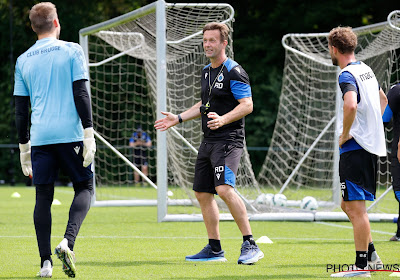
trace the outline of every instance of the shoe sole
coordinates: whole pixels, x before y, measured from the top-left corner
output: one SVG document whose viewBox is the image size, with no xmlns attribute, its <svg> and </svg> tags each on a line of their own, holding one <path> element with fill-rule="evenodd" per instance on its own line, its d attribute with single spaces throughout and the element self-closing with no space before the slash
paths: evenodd
<svg viewBox="0 0 400 280">
<path fill-rule="evenodd" d="M 358 272 L 354 271 L 355 272 L 349 272 L 345 274 L 342 272 L 340 272 L 336 274 L 331 274 L 331 277 L 336 278 L 340 278 L 357 277 L 370 278 L 371 276 L 371 274 L 367 272 L 361 272 L 363 271 Z"/>
<path fill-rule="evenodd" d="M 255 263 L 264 257 L 264 255 L 262 251 L 259 251 L 253 258 L 243 261 L 238 261 L 238 264 L 241 264 L 250 265 Z"/>
<path fill-rule="evenodd" d="M 55 249 L 55 254 L 57 255 L 58 259 L 60 259 L 63 265 L 63 270 L 66 275 L 71 278 L 75 278 L 76 273 L 76 269 L 74 264 L 73 259 L 70 253 L 68 252 L 62 252 L 59 247 Z M 69 262 L 68 264 L 67 259 L 68 257 Z"/>
<path fill-rule="evenodd" d="M 218 257 L 214 258 L 210 258 L 196 259 L 191 259 L 185 258 L 186 261 L 199 262 L 225 262 L 228 260 L 225 258 Z"/>
<path fill-rule="evenodd" d="M 44 274 L 40 272 L 37 274 L 37 277 L 44 278 L 52 278 L 52 271 L 48 271 L 48 272 Z"/>
<path fill-rule="evenodd" d="M 368 269 L 375 270 L 380 270 L 384 269 L 384 266 L 382 261 L 380 260 L 375 262 L 373 261 L 368 262 Z"/>
</svg>

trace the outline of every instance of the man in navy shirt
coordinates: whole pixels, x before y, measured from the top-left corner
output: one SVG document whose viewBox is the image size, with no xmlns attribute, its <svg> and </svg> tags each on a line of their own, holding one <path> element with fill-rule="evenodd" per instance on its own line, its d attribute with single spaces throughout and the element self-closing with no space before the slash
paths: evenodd
<svg viewBox="0 0 400 280">
<path fill-rule="evenodd" d="M 384 122 L 389 122 L 393 116 L 393 137 L 391 153 L 391 168 L 392 184 L 396 200 L 399 202 L 399 216 L 397 220 L 397 231 L 395 235 L 389 239 L 392 241 L 400 241 L 400 151 L 399 147 L 400 143 L 399 139 L 400 133 L 400 83 L 392 86 L 387 95 L 388 101 L 388 105 L 383 116 Z"/>
<path fill-rule="evenodd" d="M 129 146 L 134 148 L 134 162 L 136 167 L 140 168 L 144 175 L 148 176 L 148 149 L 152 146 L 152 142 L 150 136 L 139 127 L 132 135 L 129 141 Z M 139 183 L 140 179 L 139 173 L 134 172 L 134 179 L 135 183 Z"/>
<path fill-rule="evenodd" d="M 218 194 L 228 207 L 243 236 L 243 241 L 238 264 L 253 264 L 265 256 L 254 241 L 245 206 L 242 200 L 234 190 L 236 175 L 243 148 L 244 135 L 244 117 L 252 112 L 253 108 L 251 89 L 248 76 L 244 69 L 236 62 L 226 56 L 225 49 L 228 43 L 229 28 L 224 24 L 212 22 L 203 27 L 203 46 L 206 57 L 212 62 L 203 69 L 201 80 L 201 100 L 189 109 L 178 115 L 167 112 L 162 112 L 166 117 L 156 121 L 155 128 L 163 131 L 177 124 L 196 118 L 201 117 L 202 127 L 204 138 L 199 149 L 195 169 L 195 175 L 193 189 L 201 208 L 203 217 L 208 234 L 209 242 L 200 252 L 194 255 L 186 256 L 186 261 L 225 261 L 224 252 L 221 248 L 219 228 L 219 210 L 213 195 Z"/>
</svg>

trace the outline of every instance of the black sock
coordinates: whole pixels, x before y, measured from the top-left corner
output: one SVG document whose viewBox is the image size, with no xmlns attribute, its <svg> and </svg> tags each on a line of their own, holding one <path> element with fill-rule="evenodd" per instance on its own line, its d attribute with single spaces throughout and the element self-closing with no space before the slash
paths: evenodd
<svg viewBox="0 0 400 280">
<path fill-rule="evenodd" d="M 53 266 L 53 263 L 50 255 L 46 255 L 46 256 L 41 257 L 41 269 L 43 266 L 44 261 L 49 260 L 52 266 Z"/>
<path fill-rule="evenodd" d="M 212 250 L 215 252 L 219 252 L 223 249 L 221 249 L 221 245 L 220 240 L 213 239 L 209 239 L 209 245 L 210 245 Z"/>
<path fill-rule="evenodd" d="M 69 240 L 68 241 L 68 247 L 72 252 L 74 247 L 74 242 L 73 242 Z"/>
<path fill-rule="evenodd" d="M 368 249 L 368 261 L 371 261 L 371 256 L 372 254 L 375 250 L 373 242 L 371 242 L 370 244 L 369 242 Z"/>
<path fill-rule="evenodd" d="M 254 245 L 256 244 L 254 239 L 253 236 L 254 235 L 245 235 L 247 236 L 243 236 L 243 242 L 247 241 L 246 240 L 250 242 L 250 244 Z"/>
<path fill-rule="evenodd" d="M 366 251 L 356 251 L 356 260 L 355 264 L 358 268 L 365 269 L 363 268 L 367 267 L 367 262 L 368 256 L 367 258 L 368 252 Z"/>
</svg>

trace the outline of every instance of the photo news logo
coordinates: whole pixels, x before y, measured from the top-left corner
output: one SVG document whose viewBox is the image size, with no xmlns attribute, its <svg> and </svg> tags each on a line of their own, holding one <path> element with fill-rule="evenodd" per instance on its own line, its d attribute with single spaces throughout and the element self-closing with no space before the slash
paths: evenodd
<svg viewBox="0 0 400 280">
<path fill-rule="evenodd" d="M 374 264 L 375 265 L 368 265 L 363 271 L 373 271 L 380 272 L 378 271 L 385 272 L 400 272 L 400 264 Z M 353 270 L 354 264 L 327 264 L 326 267 L 326 272 L 335 273 Z"/>
</svg>

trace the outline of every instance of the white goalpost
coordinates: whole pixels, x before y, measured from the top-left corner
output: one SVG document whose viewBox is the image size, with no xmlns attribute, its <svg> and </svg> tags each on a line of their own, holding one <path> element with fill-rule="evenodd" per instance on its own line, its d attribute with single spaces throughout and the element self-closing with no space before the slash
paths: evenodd
<svg viewBox="0 0 400 280">
<path fill-rule="evenodd" d="M 198 208 L 193 209 L 197 202 L 194 197 L 192 189 L 195 159 L 202 136 L 200 122 L 186 122 L 166 132 L 156 132 L 153 126 L 155 120 L 162 117 L 161 111 L 180 113 L 200 100 L 200 81 L 201 69 L 208 64 L 202 48 L 202 30 L 205 24 L 213 21 L 226 23 L 232 31 L 234 11 L 229 4 L 169 4 L 161 0 L 116 18 L 80 30 L 80 42 L 85 52 L 89 67 L 94 126 L 98 140 L 98 149 L 95 160 L 95 178 L 96 186 L 94 206 L 127 206 L 158 205 L 158 221 L 175 220 L 183 220 L 182 215 L 169 215 L 168 207 L 178 205 L 190 206 L 172 210 L 188 215 L 189 219 L 198 219 Z M 134 149 L 128 145 L 129 139 L 138 126 L 152 139 L 152 147 L 144 148 L 148 162 L 148 177 L 134 163 Z M 245 189 L 258 187 L 246 150 L 241 159 L 242 163 L 238 175 L 238 185 Z M 147 188 L 133 183 L 133 172 L 139 173 L 146 185 L 156 189 L 151 197 L 144 198 L 137 195 Z M 233 59 L 232 38 L 228 39 L 227 55 Z"/>
<path fill-rule="evenodd" d="M 308 193 L 312 195 L 327 208 L 321 207 L 314 214 L 314 220 L 348 220 L 343 212 L 332 212 L 339 204 L 341 199 L 338 176 L 338 170 L 339 150 L 337 140 L 335 118 L 338 108 L 338 98 L 342 97 L 337 81 L 339 69 L 332 65 L 329 53 L 327 38 L 328 32 L 317 34 L 288 34 L 283 37 L 282 42 L 286 52 L 283 82 L 279 110 L 270 149 L 258 177 L 260 188 L 275 192 L 283 193 L 291 200 L 300 200 Z M 357 59 L 364 61 L 373 69 L 382 88 L 387 93 L 391 85 L 398 83 L 400 79 L 399 59 L 400 47 L 399 11 L 394 11 L 388 17 L 388 21 L 377 24 L 352 29 L 358 34 L 359 43 L 356 52 Z M 391 186 L 390 166 L 391 154 L 391 126 L 386 127 L 388 156 L 379 159 L 378 183 L 383 195 L 376 202 L 368 207 L 370 220 L 385 220 L 392 221 L 397 215 L 397 208 L 385 206 L 390 205 L 395 206 L 393 197 L 386 196 Z"/>
<path fill-rule="evenodd" d="M 179 114 L 200 100 L 200 81 L 201 69 L 209 63 L 202 50 L 202 29 L 207 22 L 225 22 L 233 32 L 234 10 L 229 4 L 171 4 L 161 0 L 118 17 L 80 30 L 80 41 L 88 61 L 94 126 L 98 145 L 95 160 L 95 193 L 94 206 L 158 206 L 157 221 L 201 221 L 202 217 L 192 189 L 195 161 L 202 136 L 200 121 L 185 122 L 165 132 L 154 131 L 154 121 L 162 117 L 161 110 Z M 334 140 L 336 105 L 339 90 L 337 84 L 338 69 L 331 64 L 326 39 L 327 33 L 315 34 L 287 34 L 282 41 L 286 53 L 283 83 L 279 110 L 271 146 L 257 181 L 253 172 L 249 156 L 245 147 L 239 167 L 236 190 L 245 203 L 251 220 L 297 220 L 304 221 L 345 219 L 343 213 L 334 212 L 340 198 L 337 175 L 338 148 Z M 357 59 L 364 60 L 373 68 L 383 89 L 387 92 L 391 84 L 400 81 L 398 64 L 399 46 L 398 13 L 393 13 L 387 22 L 355 29 L 359 36 L 360 45 L 357 51 Z M 283 193 L 289 199 L 285 208 L 264 204 L 257 199 L 265 193 Z M 130 139 L 138 128 L 146 134 L 153 145 L 137 148 L 130 146 Z M 379 185 L 390 187 L 389 157 L 380 162 Z M 301 197 L 311 195 L 318 199 L 320 207 L 317 211 L 307 211 L 299 208 Z M 370 206 L 377 215 L 370 218 L 384 221 L 389 216 L 381 216 L 390 211 L 381 207 L 384 203 Z M 222 212 L 220 218 L 224 220 L 233 220 L 226 206 L 217 196 L 217 202 Z M 234 60 L 232 32 L 227 45 L 227 55 Z M 139 158 L 147 163 L 146 173 L 134 162 Z M 140 175 L 142 183 L 135 182 L 134 172 Z M 391 131 L 388 127 L 387 132 L 389 140 Z"/>
</svg>

